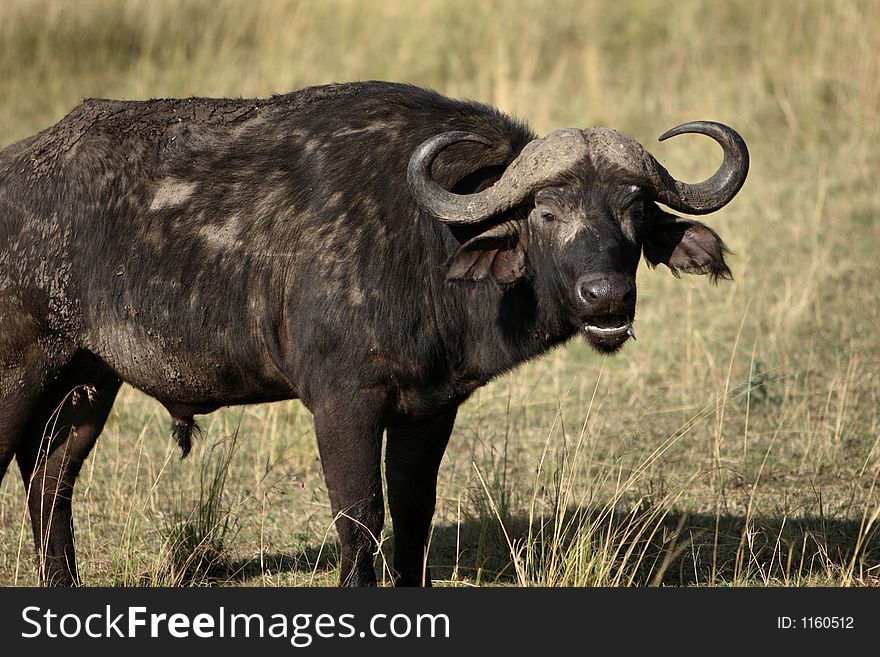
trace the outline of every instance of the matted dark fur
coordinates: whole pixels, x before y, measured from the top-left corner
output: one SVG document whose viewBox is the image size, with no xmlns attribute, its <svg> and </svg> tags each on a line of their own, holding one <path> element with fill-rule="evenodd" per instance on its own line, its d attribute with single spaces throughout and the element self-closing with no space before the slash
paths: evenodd
<svg viewBox="0 0 880 657">
<path fill-rule="evenodd" d="M 460 403 L 494 376 L 569 339 L 596 318 L 634 316 L 636 268 L 642 249 L 653 264 L 664 262 L 674 270 L 728 275 L 720 239 L 699 223 L 670 217 L 654 205 L 651 195 L 586 162 L 564 181 L 533 193 L 521 205 L 475 226 L 448 226 L 417 206 L 406 184 L 409 157 L 420 144 L 441 132 L 474 132 L 491 145 L 464 142 L 445 149 L 431 171 L 443 187 L 464 195 L 490 186 L 535 135 L 522 123 L 480 103 L 448 99 L 428 90 L 401 84 L 368 82 L 315 87 L 266 99 L 86 100 L 57 124 L 0 152 L 0 477 L 15 455 L 28 492 L 42 580 L 57 585 L 77 582 L 70 501 L 77 472 L 97 439 L 123 380 L 167 407 L 184 457 L 190 450 L 195 416 L 224 406 L 298 398 L 313 412 L 322 464 L 342 546 L 341 582 L 359 585 L 376 583 L 372 557 L 383 520 L 380 453 L 387 432 L 386 471 L 395 535 L 394 569 L 399 584 L 431 583 L 422 559 L 434 508 L 437 470 Z M 615 351 L 625 339 L 596 337 L 592 329 L 587 342 L 600 351 Z M 69 394 L 85 386 L 88 396 Z"/>
<path fill-rule="evenodd" d="M 191 451 L 193 434 L 201 434 L 201 429 L 192 416 L 188 417 L 176 418 L 172 421 L 171 433 L 181 450 L 181 458 L 187 457 Z"/>
</svg>

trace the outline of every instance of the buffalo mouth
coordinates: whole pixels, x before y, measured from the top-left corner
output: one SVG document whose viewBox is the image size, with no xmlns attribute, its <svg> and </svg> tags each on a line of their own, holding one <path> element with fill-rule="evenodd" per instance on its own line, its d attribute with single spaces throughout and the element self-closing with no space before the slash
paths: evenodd
<svg viewBox="0 0 880 657">
<path fill-rule="evenodd" d="M 584 323 L 583 328 L 587 340 L 598 350 L 606 352 L 613 352 L 620 348 L 627 339 L 631 337 L 635 338 L 631 319 L 627 315 L 615 314 L 608 314 L 599 316 L 588 317 Z"/>
</svg>

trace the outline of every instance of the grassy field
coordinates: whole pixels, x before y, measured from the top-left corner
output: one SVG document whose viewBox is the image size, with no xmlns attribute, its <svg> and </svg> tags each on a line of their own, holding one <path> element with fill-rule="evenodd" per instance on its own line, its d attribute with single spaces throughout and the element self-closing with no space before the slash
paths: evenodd
<svg viewBox="0 0 880 657">
<path fill-rule="evenodd" d="M 753 165 L 745 188 L 730 206 L 707 219 L 731 247 L 735 281 L 713 286 L 704 278 L 674 278 L 665 270 L 639 272 L 638 337 L 616 357 L 603 360 L 579 340 L 483 388 L 463 407 L 440 473 L 440 501 L 430 548 L 440 585 L 868 585 L 880 583 L 880 308 L 876 291 L 880 238 L 880 3 L 867 1 L 733 0 L 726 2 L 471 0 L 274 2 L 150 0 L 4 1 L 0 3 L 0 144 L 5 145 L 56 122 L 83 97 L 263 96 L 322 82 L 377 78 L 422 83 L 454 96 L 477 98 L 526 118 L 541 134 L 562 126 L 606 125 L 634 135 L 680 179 L 700 180 L 716 167 L 719 152 L 708 139 L 682 137 L 658 145 L 657 134 L 693 118 L 722 121 L 738 128 L 750 146 Z M 205 431 L 189 460 L 179 462 L 164 408 L 126 387 L 78 483 L 75 508 L 81 574 L 88 585 L 220 584 L 273 586 L 335 583 L 338 550 L 309 413 L 297 402 L 228 409 L 200 419 Z M 18 470 L 13 465 L 0 488 L 0 585 L 35 583 L 31 541 Z M 377 564 L 386 582 L 391 541 L 382 544 Z"/>
</svg>

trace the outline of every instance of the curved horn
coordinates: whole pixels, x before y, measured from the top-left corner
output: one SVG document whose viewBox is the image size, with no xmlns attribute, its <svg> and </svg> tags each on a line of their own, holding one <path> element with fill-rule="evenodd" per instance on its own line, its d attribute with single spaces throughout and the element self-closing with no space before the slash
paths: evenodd
<svg viewBox="0 0 880 657">
<path fill-rule="evenodd" d="M 432 164 L 441 151 L 453 144 L 465 141 L 493 146 L 488 140 L 469 132 L 447 132 L 428 139 L 413 152 L 407 170 L 407 179 L 414 198 L 421 207 L 443 222 L 462 224 L 479 222 L 517 206 L 538 187 L 548 182 L 587 156 L 587 143 L 579 129 L 562 129 L 527 144 L 494 185 L 479 193 L 460 195 L 447 191 L 434 180 L 431 173 Z"/>
<path fill-rule="evenodd" d="M 466 142 L 473 142 L 491 146 L 489 141 L 473 133 L 458 131 L 441 133 L 425 141 L 411 155 L 407 170 L 407 178 L 411 192 L 418 204 L 442 221 L 453 223 L 470 223 L 480 221 L 490 214 L 493 205 L 490 200 L 494 186 L 479 194 L 457 195 L 443 188 L 432 177 L 431 168 L 436 158 L 442 150 L 455 143 Z"/>
<path fill-rule="evenodd" d="M 706 135 L 715 140 L 723 149 L 723 161 L 720 167 L 711 177 L 700 183 L 688 184 L 676 180 L 655 160 L 656 168 L 655 175 L 649 176 L 654 184 L 659 200 L 675 210 L 690 214 L 706 214 L 716 211 L 731 201 L 744 184 L 749 168 L 749 154 L 745 143 L 738 133 L 730 127 L 719 123 L 706 121 L 695 121 L 680 125 L 667 131 L 659 137 L 660 141 L 682 134 L 691 133 Z"/>
</svg>

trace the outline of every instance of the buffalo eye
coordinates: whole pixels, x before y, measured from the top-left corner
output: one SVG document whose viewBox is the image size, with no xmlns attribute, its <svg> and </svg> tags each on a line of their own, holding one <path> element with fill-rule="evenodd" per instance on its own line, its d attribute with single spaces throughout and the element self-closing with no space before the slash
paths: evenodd
<svg viewBox="0 0 880 657">
<path fill-rule="evenodd" d="M 552 213 L 544 209 L 541 213 L 542 220 L 543 218 L 545 222 L 552 222 L 556 220 L 556 216 Z"/>
<path fill-rule="evenodd" d="M 638 202 L 630 206 L 629 212 L 631 220 L 635 223 L 642 223 L 646 218 L 646 208 L 642 202 Z"/>
</svg>

